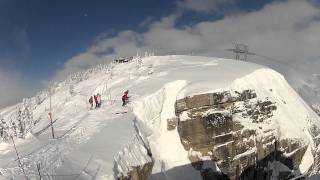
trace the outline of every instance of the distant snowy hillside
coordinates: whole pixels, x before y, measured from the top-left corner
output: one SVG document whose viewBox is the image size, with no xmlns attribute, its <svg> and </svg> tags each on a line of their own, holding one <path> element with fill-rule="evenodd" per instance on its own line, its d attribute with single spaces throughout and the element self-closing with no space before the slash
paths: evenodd
<svg viewBox="0 0 320 180">
<path fill-rule="evenodd" d="M 320 105 L 320 75 L 318 74 L 307 74 L 310 72 L 300 72 L 303 70 L 299 69 L 292 69 L 290 74 L 287 76 L 290 77 L 289 81 L 290 83 L 293 87 L 306 102 L 311 106 L 312 106 L 315 111 L 319 111 L 319 109 L 314 109 L 314 108 Z"/>
<path fill-rule="evenodd" d="M 314 110 L 316 112 L 320 115 L 320 81 L 319 79 L 316 83 L 315 81 L 308 82 L 303 85 L 299 88 L 298 87 L 298 92 L 304 100 L 308 102 Z"/>
<path fill-rule="evenodd" d="M 23 179 L 28 178 L 39 179 L 40 175 L 44 179 L 110 179 L 123 178 L 130 174 L 138 173 L 141 180 L 148 177 L 147 173 L 152 172 L 150 179 L 204 179 L 203 171 L 197 169 L 192 157 L 198 157 L 197 162 L 203 162 L 200 168 L 212 169 L 216 172 L 227 174 L 222 166 L 222 161 L 216 161 L 209 155 L 213 153 L 214 149 L 206 155 L 187 145 L 183 138 L 198 132 L 187 124 L 194 120 L 193 113 L 198 117 L 203 102 L 191 102 L 192 98 L 196 98 L 200 95 L 225 92 L 231 92 L 228 96 L 233 101 L 221 100 L 220 104 L 232 104 L 231 117 L 243 128 L 240 133 L 254 131 L 255 135 L 244 140 L 257 142 L 272 134 L 273 139 L 269 140 L 272 145 L 278 141 L 285 147 L 279 149 L 287 158 L 299 151 L 298 165 L 294 164 L 288 168 L 298 174 L 308 175 L 320 173 L 316 163 L 320 162 L 319 157 L 320 119 L 290 86 L 281 74 L 262 66 L 246 62 L 217 58 L 190 56 L 151 56 L 149 57 L 137 57 L 126 63 L 112 63 L 108 65 L 100 65 L 87 71 L 74 74 L 62 82 L 53 84 L 51 96 L 55 139 L 52 138 L 49 116 L 49 90 L 45 90 L 39 93 L 34 97 L 25 99 L 22 103 L 0 110 L 1 123 L 0 128 L 0 178 L 9 178 Z M 265 121 L 261 122 L 252 121 L 250 116 L 240 110 L 258 108 L 261 114 L 271 104 L 275 104 L 276 108 L 269 110 Z M 89 97 L 98 93 L 102 94 L 102 108 L 90 110 Z M 264 150 L 268 154 L 264 143 L 260 150 L 254 142 L 251 148 L 240 154 L 235 155 L 232 159 L 237 160 L 251 153 L 257 153 Z M 129 90 L 130 102 L 126 107 L 121 106 L 121 96 L 125 90 Z M 255 92 L 255 96 L 250 98 L 243 98 L 235 92 L 245 92 L 250 89 Z M 12 143 L 11 136 L 15 141 L 19 155 L 18 159 Z M 186 103 L 178 114 L 177 102 Z M 270 102 L 270 104 L 256 107 L 261 102 Z M 234 107 L 239 108 L 239 112 L 234 112 Z M 207 111 L 207 115 L 218 112 Z M 212 132 L 212 128 L 203 132 Z M 174 126 L 169 127 L 171 120 Z M 215 148 L 226 145 L 223 140 L 222 145 Z M 244 164 L 240 169 L 246 169 Z M 195 146 L 202 148 L 202 144 Z M 230 133 L 237 134 L 235 130 Z M 201 105 L 196 107 L 197 103 Z"/>
</svg>

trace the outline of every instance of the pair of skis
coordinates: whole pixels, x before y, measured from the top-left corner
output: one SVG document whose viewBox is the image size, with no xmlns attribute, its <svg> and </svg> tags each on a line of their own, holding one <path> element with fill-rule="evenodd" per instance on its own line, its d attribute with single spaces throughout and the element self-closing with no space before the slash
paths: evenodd
<svg viewBox="0 0 320 180">
<path fill-rule="evenodd" d="M 127 112 L 130 111 L 130 107 L 127 107 L 127 105 L 131 102 L 129 101 L 124 105 L 126 106 L 122 106 L 126 109 L 128 110 L 124 111 L 116 112 L 114 113 L 118 115 L 129 113 Z"/>
</svg>

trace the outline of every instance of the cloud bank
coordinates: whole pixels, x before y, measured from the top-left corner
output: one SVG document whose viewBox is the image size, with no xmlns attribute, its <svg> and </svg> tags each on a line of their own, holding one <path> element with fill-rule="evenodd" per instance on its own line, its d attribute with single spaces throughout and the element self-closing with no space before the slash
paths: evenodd
<svg viewBox="0 0 320 180">
<path fill-rule="evenodd" d="M 0 108 L 2 108 L 6 106 L 14 104 L 22 100 L 23 97 L 29 94 L 30 90 L 27 90 L 23 84 L 27 84 L 22 80 L 20 76 L 13 72 L 2 68 L 0 66 L 0 84 L 1 82 L 0 89 Z"/>
<path fill-rule="evenodd" d="M 29 95 L 37 89 L 33 87 L 31 82 L 26 81 L 19 71 L 17 67 L 23 66 L 27 62 L 26 60 L 30 53 L 31 47 L 27 30 L 28 30 L 28 26 L 19 27 L 17 26 L 12 29 L 11 35 L 6 42 L 6 39 L 2 42 L 4 49 L 2 47 L 3 53 L 0 53 L 0 84 L 1 82 L 0 89 L 0 108 L 10 105 L 14 104 L 22 100 L 23 97 Z M 0 6 L 2 2 L 3 3 L 7 3 L 6 0 L 0 1 Z M 8 54 L 10 54 L 11 58 L 7 58 Z M 5 46 L 13 47 L 6 49 Z M 7 50 L 13 48 L 9 51 Z"/>
<path fill-rule="evenodd" d="M 183 12 L 174 12 L 158 21 L 155 21 L 150 24 L 147 31 L 141 33 L 130 30 L 123 31 L 112 37 L 103 37 L 96 40 L 95 43 L 84 52 L 72 58 L 66 62 L 63 69 L 57 72 L 56 78 L 61 78 L 70 73 L 90 66 L 110 60 L 114 57 L 135 55 L 138 51 L 142 52 L 145 50 L 155 50 L 157 54 L 161 55 L 171 53 L 187 53 L 192 52 L 197 55 L 216 56 L 221 57 L 232 58 L 235 56 L 224 49 L 232 48 L 234 42 L 241 42 L 249 45 L 250 50 L 258 54 L 270 57 L 287 65 L 308 67 L 307 66 L 312 63 L 312 70 L 316 71 L 320 68 L 319 57 L 320 38 L 319 34 L 320 30 L 320 10 L 318 6 L 314 6 L 311 1 L 276 1 L 267 5 L 260 10 L 252 12 L 244 12 L 240 14 L 227 16 L 220 20 L 216 21 L 207 21 L 199 22 L 191 26 L 177 27 L 177 23 L 183 15 Z M 211 3 L 207 9 L 195 3 L 201 3 L 198 1 L 185 0 L 178 3 L 180 7 L 184 7 L 190 10 L 206 12 L 211 11 L 223 3 L 231 3 L 228 1 L 220 1 L 200 0 L 204 4 Z M 267 59 L 260 56 L 252 56 L 249 60 L 265 64 L 278 64 L 270 58 Z"/>
<path fill-rule="evenodd" d="M 287 75 L 297 73 L 295 68 L 307 74 L 314 74 L 319 73 L 320 65 L 320 55 L 319 51 L 320 43 L 320 12 L 319 5 L 313 1 L 276 1 L 267 5 L 259 10 L 251 12 L 244 12 L 225 16 L 223 19 L 215 21 L 202 21 L 193 25 L 177 26 L 185 11 L 193 11 L 199 13 L 219 13 L 216 9 L 222 6 L 231 4 L 235 1 L 229 0 L 201 0 L 197 1 L 187 0 L 177 0 L 177 10 L 159 20 L 155 20 L 155 18 L 148 18 L 139 25 L 147 27 L 147 30 L 143 32 L 138 32 L 131 30 L 125 30 L 120 32 L 113 36 L 106 32 L 94 38 L 94 43 L 84 51 L 76 55 L 65 62 L 62 69 L 58 70 L 53 78 L 55 80 L 62 80 L 71 73 L 83 70 L 93 66 L 97 64 L 109 62 L 114 58 L 126 56 L 132 56 L 139 52 L 143 52 L 149 50 L 154 50 L 157 55 L 174 54 L 190 54 L 230 58 L 234 58 L 234 54 L 225 50 L 233 47 L 233 43 L 237 42 L 241 42 L 249 45 L 249 50 L 261 56 L 251 56 L 248 60 L 273 67 Z M 19 100 L 30 92 L 24 87 L 25 82 L 20 77 L 0 67 L 0 81 L 2 84 L 0 87 L 0 107 L 17 102 Z M 28 47 L 27 44 L 21 43 L 26 41 L 16 41 L 22 47 Z M 291 69 L 279 67 L 279 63 L 291 67 Z M 26 38 L 23 31 L 19 33 L 22 40 Z M 272 57 L 266 59 L 264 56 Z M 296 78 L 298 76 L 288 76 Z"/>
</svg>

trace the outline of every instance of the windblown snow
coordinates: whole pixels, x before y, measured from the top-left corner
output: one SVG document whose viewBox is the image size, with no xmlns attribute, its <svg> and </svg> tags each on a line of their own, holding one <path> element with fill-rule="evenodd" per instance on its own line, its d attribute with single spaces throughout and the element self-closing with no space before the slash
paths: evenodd
<svg viewBox="0 0 320 180">
<path fill-rule="evenodd" d="M 6 137 L 13 136 L 22 166 L 20 166 L 11 138 L 2 138 L 0 145 L 0 179 L 12 177 L 17 179 L 34 178 L 39 178 L 39 174 L 48 179 L 114 179 L 114 167 L 125 174 L 138 163 L 154 162 L 152 174 L 163 173 L 172 168 L 190 164 L 187 151 L 182 146 L 177 129 L 171 131 L 167 131 L 167 119 L 175 117 L 174 103 L 177 99 L 192 95 L 225 90 L 239 91 L 247 89 L 254 89 L 260 99 L 270 98 L 279 105 L 271 123 L 265 125 L 277 128 L 279 138 L 292 138 L 309 145 L 300 168 L 302 172 L 306 172 L 313 162 L 312 152 L 315 148 L 312 138 L 308 130 L 311 122 L 320 127 L 319 118 L 288 84 L 282 75 L 272 70 L 262 66 L 250 63 L 218 58 L 190 56 L 151 56 L 142 58 L 138 57 L 127 63 L 100 65 L 85 72 L 75 74 L 62 82 L 54 84 L 51 98 L 55 139 L 52 138 L 49 116 L 49 92 L 45 90 L 34 97 L 26 99 L 23 103 L 0 110 L 0 116 L 6 124 L 5 128 L 12 129 L 16 120 L 18 109 L 25 105 L 32 113 L 32 121 L 23 135 L 10 130 Z M 102 94 L 102 108 L 91 110 L 88 100 L 92 95 L 98 93 Z M 201 179 L 199 172 L 190 167 L 185 173 L 181 175 L 193 179 Z M 129 90 L 130 102 L 127 106 L 122 107 L 121 97 L 124 90 Z M 148 156 L 148 150 L 152 151 L 152 158 Z M 172 174 L 166 178 L 175 179 Z"/>
</svg>

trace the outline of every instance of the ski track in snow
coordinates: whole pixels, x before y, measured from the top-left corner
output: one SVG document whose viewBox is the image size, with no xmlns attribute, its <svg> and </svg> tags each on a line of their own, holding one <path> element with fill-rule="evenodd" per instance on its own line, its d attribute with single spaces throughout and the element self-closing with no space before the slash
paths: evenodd
<svg viewBox="0 0 320 180">
<path fill-rule="evenodd" d="M 62 162 L 63 156 L 71 152 L 74 146 L 84 143 L 97 131 L 99 131 L 99 126 L 101 123 L 101 117 L 105 117 L 106 111 L 100 110 L 94 110 L 97 112 L 85 112 L 80 119 L 80 120 L 73 124 L 68 130 L 60 131 L 56 131 L 56 138 L 44 146 L 39 149 L 36 149 L 35 151 L 21 157 L 22 161 L 23 161 L 27 171 L 29 167 L 31 169 L 36 166 L 36 162 L 40 162 L 43 171 L 46 172 L 51 171 L 54 175 L 54 167 L 58 167 Z M 8 167 L 13 166 L 13 168 L 7 168 L 6 171 L 20 171 L 20 168 L 15 167 L 17 162 L 13 162 L 9 164 L 8 163 Z M 49 133 L 45 134 L 46 138 L 50 139 L 51 132 L 50 128 Z M 37 172 L 31 170 L 29 174 L 36 174 Z M 103 120 L 108 120 L 108 117 Z M 45 139 L 42 136 L 41 139 Z M 67 129 L 66 127 L 62 129 Z M 20 174 L 15 172 L 15 173 Z"/>
</svg>

